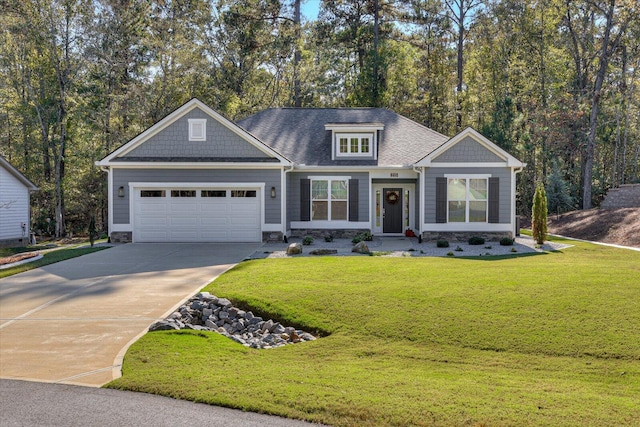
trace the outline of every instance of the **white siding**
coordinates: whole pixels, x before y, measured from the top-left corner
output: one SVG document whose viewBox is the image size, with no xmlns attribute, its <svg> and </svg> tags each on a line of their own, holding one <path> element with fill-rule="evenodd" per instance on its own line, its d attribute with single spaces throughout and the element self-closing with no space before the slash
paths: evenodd
<svg viewBox="0 0 640 427">
<path fill-rule="evenodd" d="M 20 238 L 29 236 L 29 192 L 26 186 L 0 165 L 0 240 Z M 23 232 L 21 224 L 27 224 L 27 229 Z"/>
</svg>

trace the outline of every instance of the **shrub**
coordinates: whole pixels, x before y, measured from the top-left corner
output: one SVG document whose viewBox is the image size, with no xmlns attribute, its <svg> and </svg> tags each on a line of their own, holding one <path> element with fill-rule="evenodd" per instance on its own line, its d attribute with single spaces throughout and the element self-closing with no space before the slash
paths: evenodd
<svg viewBox="0 0 640 427">
<path fill-rule="evenodd" d="M 461 252 L 464 250 L 459 246 L 458 245 L 455 249 L 455 251 Z"/>
<path fill-rule="evenodd" d="M 332 235 L 330 234 L 326 235 L 325 234 L 324 241 L 327 242 L 332 242 L 334 239 Z"/>
<path fill-rule="evenodd" d="M 543 244 L 547 237 L 547 200 L 544 185 L 540 184 L 537 187 L 534 195 L 532 211 L 532 236 L 537 244 Z"/>
<path fill-rule="evenodd" d="M 372 241 L 373 237 L 371 233 L 369 232 L 363 232 L 358 234 L 352 239 L 352 244 L 356 244 L 362 241 Z"/>
<path fill-rule="evenodd" d="M 447 253 L 447 256 L 454 256 L 454 253 L 450 251 Z"/>
<path fill-rule="evenodd" d="M 315 239 L 311 236 L 305 236 L 302 241 L 302 244 L 305 245 L 311 245 L 314 240 Z"/>
<path fill-rule="evenodd" d="M 512 246 L 514 243 L 514 239 L 512 239 L 507 237 L 500 239 L 500 245 L 503 246 Z"/>
<path fill-rule="evenodd" d="M 474 237 L 469 238 L 468 243 L 471 245 L 482 245 L 485 243 L 485 239 L 481 237 L 476 236 L 472 236 Z"/>
<path fill-rule="evenodd" d="M 445 248 L 449 247 L 449 242 L 446 240 L 437 240 L 436 244 L 438 248 Z"/>
</svg>

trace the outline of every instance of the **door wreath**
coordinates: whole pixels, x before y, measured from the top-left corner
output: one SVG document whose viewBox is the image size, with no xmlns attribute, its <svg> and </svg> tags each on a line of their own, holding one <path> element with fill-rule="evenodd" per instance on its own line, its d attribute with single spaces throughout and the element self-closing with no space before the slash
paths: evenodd
<svg viewBox="0 0 640 427">
<path fill-rule="evenodd" d="M 400 196 L 399 196 L 398 192 L 394 191 L 388 191 L 385 196 L 386 202 L 391 205 L 396 204 L 399 200 Z"/>
</svg>

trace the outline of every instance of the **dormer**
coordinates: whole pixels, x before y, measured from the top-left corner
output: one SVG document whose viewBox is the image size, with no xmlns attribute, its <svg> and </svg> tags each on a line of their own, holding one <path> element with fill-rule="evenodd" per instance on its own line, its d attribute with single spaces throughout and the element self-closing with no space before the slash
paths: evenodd
<svg viewBox="0 0 640 427">
<path fill-rule="evenodd" d="M 349 159 L 368 160 L 377 160 L 378 132 L 384 129 L 383 123 L 326 123 L 325 130 L 332 132 L 332 146 L 331 150 L 332 154 L 332 160 L 345 160 Z"/>
</svg>

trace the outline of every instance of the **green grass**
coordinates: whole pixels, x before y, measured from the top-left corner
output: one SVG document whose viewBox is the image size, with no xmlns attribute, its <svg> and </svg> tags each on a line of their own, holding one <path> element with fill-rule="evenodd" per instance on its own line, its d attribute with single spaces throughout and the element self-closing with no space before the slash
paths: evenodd
<svg viewBox="0 0 640 427">
<path fill-rule="evenodd" d="M 268 350 L 250 350 L 214 333 L 186 331 L 149 333 L 132 346 L 126 355 L 122 378 L 110 383 L 109 387 L 161 394 L 179 398 L 343 426 L 387 425 L 391 426 L 526 425 L 640 425 L 640 253 L 570 241 L 576 246 L 550 254 L 474 258 L 418 258 L 332 257 L 259 260 L 242 263 L 207 287 L 208 291 L 286 322 L 321 332 L 325 336 L 317 341 Z"/>
<path fill-rule="evenodd" d="M 6 277 L 23 272 L 51 264 L 69 259 L 84 255 L 108 248 L 106 247 L 95 247 L 93 248 L 71 248 L 59 249 L 45 253 L 41 259 L 32 262 L 26 263 L 0 270 L 0 278 Z"/>
</svg>

